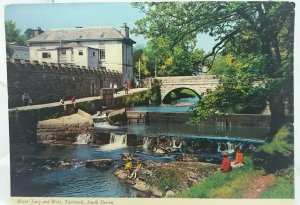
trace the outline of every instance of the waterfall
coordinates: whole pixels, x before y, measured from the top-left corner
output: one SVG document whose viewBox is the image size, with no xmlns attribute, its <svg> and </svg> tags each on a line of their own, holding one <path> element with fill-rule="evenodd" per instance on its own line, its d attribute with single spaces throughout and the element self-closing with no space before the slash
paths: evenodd
<svg viewBox="0 0 300 205">
<path fill-rule="evenodd" d="M 120 135 L 115 133 L 110 133 L 110 144 L 119 145 L 123 145 L 125 144 L 126 146 L 127 142 L 127 134 Z"/>
<path fill-rule="evenodd" d="M 76 142 L 73 144 L 87 144 L 91 142 L 92 142 L 92 135 L 91 137 L 90 133 L 81 133 L 83 134 L 78 135 L 76 139 Z"/>
<path fill-rule="evenodd" d="M 110 143 L 106 145 L 101 146 L 98 150 L 101 151 L 109 151 L 124 148 L 127 146 L 127 134 L 120 134 L 114 133 L 110 133 Z"/>
<path fill-rule="evenodd" d="M 172 148 L 175 149 L 180 149 L 182 146 L 182 141 L 178 139 L 173 139 L 172 142 L 173 140 L 173 144 Z"/>
<path fill-rule="evenodd" d="M 217 142 L 218 147 L 217 148 L 217 152 L 221 152 L 221 143 L 219 142 Z"/>
<path fill-rule="evenodd" d="M 143 149 L 146 150 L 147 150 L 151 142 L 152 141 L 148 138 L 150 137 L 144 137 L 143 142 Z"/>
<path fill-rule="evenodd" d="M 229 140 L 227 143 L 227 149 L 229 154 L 235 153 L 234 152 L 235 150 L 233 145 Z"/>
</svg>

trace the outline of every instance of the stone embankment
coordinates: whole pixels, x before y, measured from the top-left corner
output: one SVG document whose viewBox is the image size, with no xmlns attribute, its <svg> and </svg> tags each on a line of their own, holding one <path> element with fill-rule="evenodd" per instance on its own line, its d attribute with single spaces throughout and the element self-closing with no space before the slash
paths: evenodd
<svg viewBox="0 0 300 205">
<path fill-rule="evenodd" d="M 37 138 L 38 140 L 43 142 L 44 143 L 50 143 L 56 141 L 68 141 L 75 142 L 76 140 L 76 136 L 87 131 L 89 127 L 91 127 L 93 123 L 91 115 L 81 110 L 77 110 L 79 111 L 75 114 L 69 115 L 70 116 L 65 116 L 55 119 L 51 119 L 42 121 L 38 121 L 37 128 Z"/>
</svg>

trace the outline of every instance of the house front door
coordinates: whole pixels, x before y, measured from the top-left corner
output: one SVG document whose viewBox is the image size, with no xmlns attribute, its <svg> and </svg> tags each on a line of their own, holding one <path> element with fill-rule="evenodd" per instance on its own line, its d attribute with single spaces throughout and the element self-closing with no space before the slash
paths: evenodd
<svg viewBox="0 0 300 205">
<path fill-rule="evenodd" d="M 66 49 L 60 49 L 59 52 L 59 63 L 66 63 L 66 59 L 67 61 L 66 56 Z"/>
</svg>

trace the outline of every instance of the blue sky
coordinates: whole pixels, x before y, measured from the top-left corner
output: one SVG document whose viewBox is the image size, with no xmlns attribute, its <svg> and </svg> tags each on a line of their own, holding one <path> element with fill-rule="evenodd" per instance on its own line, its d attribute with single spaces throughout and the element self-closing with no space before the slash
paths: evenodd
<svg viewBox="0 0 300 205">
<path fill-rule="evenodd" d="M 144 14 L 137 9 L 132 7 L 129 3 L 123 2 L 121 3 L 76 3 L 60 4 L 56 3 L 54 4 L 50 3 L 46 4 L 22 4 L 10 5 L 5 8 L 5 19 L 15 21 L 18 28 L 22 29 L 22 33 L 28 28 L 35 28 L 40 27 L 44 30 L 59 28 L 73 28 L 77 26 L 86 27 L 93 27 L 112 26 L 118 29 L 126 22 L 129 27 L 133 29 L 135 20 L 143 18 Z M 206 51 L 210 51 L 214 43 L 213 39 L 206 35 L 199 35 L 198 40 L 197 47 L 202 48 Z M 130 37 L 138 43 L 135 45 L 144 45 L 145 47 L 147 41 L 141 36 L 136 36 L 132 33 Z"/>
</svg>

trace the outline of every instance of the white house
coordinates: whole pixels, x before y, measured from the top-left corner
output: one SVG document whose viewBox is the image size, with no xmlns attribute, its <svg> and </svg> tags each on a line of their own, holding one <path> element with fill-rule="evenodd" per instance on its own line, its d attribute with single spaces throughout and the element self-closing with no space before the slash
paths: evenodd
<svg viewBox="0 0 300 205">
<path fill-rule="evenodd" d="M 113 70 L 117 70 L 123 74 L 123 81 L 133 79 L 133 45 L 136 42 L 129 38 L 129 29 L 124 22 L 124 24 L 119 31 L 112 27 L 85 28 L 79 27 L 68 29 L 57 29 L 49 30 L 34 37 L 27 41 L 30 48 L 30 60 L 35 61 L 51 63 L 56 63 L 71 64 L 93 68 L 103 68 Z"/>
</svg>

